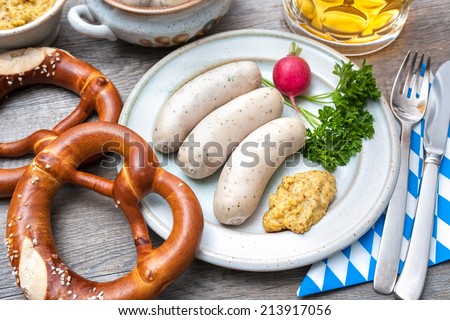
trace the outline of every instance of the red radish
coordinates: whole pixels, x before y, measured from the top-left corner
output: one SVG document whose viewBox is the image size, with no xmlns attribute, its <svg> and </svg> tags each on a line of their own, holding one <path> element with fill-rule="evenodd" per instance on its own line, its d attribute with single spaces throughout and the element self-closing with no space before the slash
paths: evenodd
<svg viewBox="0 0 450 320">
<path fill-rule="evenodd" d="M 275 86 L 280 92 L 289 97 L 295 109 L 298 110 L 295 100 L 296 97 L 304 93 L 309 87 L 311 80 L 311 71 L 309 65 L 303 58 L 299 57 L 301 50 L 296 43 L 292 43 L 290 49 L 289 55 L 279 60 L 275 65 L 273 69 L 273 78 Z"/>
</svg>

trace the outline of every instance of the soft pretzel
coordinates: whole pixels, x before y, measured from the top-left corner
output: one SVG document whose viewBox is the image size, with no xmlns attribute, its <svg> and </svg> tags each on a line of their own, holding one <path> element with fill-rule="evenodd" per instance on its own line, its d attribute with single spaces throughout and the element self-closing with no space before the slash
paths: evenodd
<svg viewBox="0 0 450 320">
<path fill-rule="evenodd" d="M 20 140 L 14 142 L 0 143 L 0 157 L 17 157 L 32 152 L 36 154 L 62 132 L 84 121 L 93 111 L 97 112 L 99 121 L 117 122 L 122 108 L 122 103 L 119 93 L 111 82 L 99 71 L 91 65 L 78 59 L 61 49 L 43 47 L 14 50 L 0 55 L 0 99 L 4 98 L 8 93 L 23 87 L 36 84 L 53 84 L 70 90 L 81 96 L 80 102 L 73 112 L 60 122 L 52 130 L 39 130 Z M 0 169 L 0 197 L 10 197 L 19 178 L 25 169 L 25 167 L 10 169 Z"/>
<path fill-rule="evenodd" d="M 154 298 L 185 270 L 194 258 L 200 242 L 203 228 L 203 218 L 200 205 L 194 193 L 184 182 L 162 169 L 148 144 L 133 131 L 117 124 L 107 123 L 85 123 L 68 130 L 62 134 L 38 154 L 20 179 L 12 197 L 7 219 L 6 240 L 7 252 L 18 284 L 23 290 L 26 297 L 30 299 L 143 299 Z M 110 282 L 96 282 L 85 279 L 70 269 L 60 258 L 52 238 L 50 212 L 54 196 L 64 183 L 71 183 L 88 188 L 113 199 L 115 204 L 124 212 L 130 224 L 137 252 L 137 265 L 129 274 Z M 173 229 L 167 240 L 158 249 L 153 249 L 146 225 L 139 208 L 139 201 L 150 192 L 161 195 L 170 205 L 173 215 Z M 100 152 L 115 152 L 124 156 L 123 166 L 114 182 L 88 173 L 77 171 L 77 167 L 88 158 Z"/>
</svg>

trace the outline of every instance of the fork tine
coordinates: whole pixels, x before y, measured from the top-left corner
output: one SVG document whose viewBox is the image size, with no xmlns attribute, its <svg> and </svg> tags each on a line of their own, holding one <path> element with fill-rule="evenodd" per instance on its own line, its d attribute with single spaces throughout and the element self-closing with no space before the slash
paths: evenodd
<svg viewBox="0 0 450 320">
<path fill-rule="evenodd" d="M 425 67 L 423 71 L 421 71 L 421 75 L 423 72 L 423 77 L 422 84 L 419 91 L 419 97 L 422 99 L 426 99 L 423 101 L 427 102 L 430 86 L 430 74 L 431 58 L 432 57 L 428 56 Z"/>
<path fill-rule="evenodd" d="M 391 97 L 395 96 L 396 94 L 400 94 L 402 93 L 403 79 L 403 73 L 405 72 L 407 64 L 411 54 L 411 51 L 408 51 L 404 58 L 402 63 L 397 73 L 392 89 Z"/>
<path fill-rule="evenodd" d="M 411 79 L 412 75 L 414 74 L 415 66 L 417 55 L 417 51 L 416 51 L 413 56 L 412 59 L 410 66 L 404 79 L 403 86 L 403 88 L 401 92 L 403 94 L 408 93 L 410 86 L 412 80 Z M 408 58 L 407 60 L 406 57 L 404 62 L 406 62 L 405 66 L 402 65 L 402 69 L 407 67 L 408 60 L 409 60 L 410 53 L 409 51 L 407 56 Z M 401 71 L 404 72 L 404 70 Z"/>
<path fill-rule="evenodd" d="M 419 95 L 419 93 L 421 82 L 421 76 L 423 68 L 424 54 L 422 54 L 420 58 L 419 62 L 416 66 L 416 64 L 412 65 L 413 71 L 413 75 L 410 81 L 409 87 L 408 98 L 412 98 L 416 97 L 416 99 Z M 416 51 L 416 55 L 417 57 L 417 53 Z"/>
</svg>

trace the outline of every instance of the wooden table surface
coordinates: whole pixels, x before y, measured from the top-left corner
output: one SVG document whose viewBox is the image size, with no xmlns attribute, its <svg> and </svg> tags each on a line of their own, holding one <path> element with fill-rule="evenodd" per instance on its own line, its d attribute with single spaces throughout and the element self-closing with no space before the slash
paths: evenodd
<svg viewBox="0 0 450 320">
<path fill-rule="evenodd" d="M 62 257 L 75 271 L 86 277 L 97 280 L 109 280 L 119 277 L 134 267 L 135 261 L 134 247 L 128 224 L 118 209 L 111 209 L 110 200 L 87 190 L 67 185 L 58 194 L 54 203 L 52 218 L 55 241 Z M 307 272 L 309 266 L 281 272 L 246 272 L 227 269 L 195 260 L 186 272 L 160 295 L 159 299 L 296 299 L 296 290 Z M 410 49 L 428 52 L 432 57 L 433 71 L 450 57 L 450 47 L 448 43 L 450 32 L 450 2 L 445 0 L 423 0 L 414 2 L 406 26 L 398 39 L 386 48 L 373 54 L 351 59 L 359 66 L 364 59 L 373 66 L 377 82 L 387 99 L 395 76 L 405 52 Z M 109 77 L 118 89 L 124 102 L 137 82 L 149 68 L 174 49 L 154 49 L 134 46 L 121 41 L 113 42 L 88 38 L 75 32 L 67 21 L 67 10 L 83 0 L 68 0 L 65 6 L 60 33 L 54 45 L 70 52 L 77 57 L 92 64 Z M 0 141 L 9 141 L 22 137 L 40 128 L 51 128 L 78 103 L 78 97 L 62 88 L 46 87 L 29 87 L 0 101 Z M 255 28 L 289 31 L 282 15 L 282 5 L 280 0 L 262 0 L 256 1 L 236 0 L 230 11 L 212 33 L 238 29 Z M 429 269 L 423 299 L 450 299 L 450 264 L 444 263 Z M 370 283 L 316 295 L 313 299 L 393 299 L 393 297 L 375 293 Z M 20 289 L 16 287 L 4 246 L 0 246 L 0 299 L 25 299 Z M 5 234 L 5 221 L 9 203 L 8 199 L 0 199 L 0 234 Z M 113 179 L 116 174 L 115 170 L 108 170 L 92 165 L 87 170 Z M 31 156 L 26 159 L 9 161 L 0 158 L 0 167 L 13 167 L 31 160 Z M 162 239 L 150 231 L 156 245 L 162 243 Z"/>
</svg>

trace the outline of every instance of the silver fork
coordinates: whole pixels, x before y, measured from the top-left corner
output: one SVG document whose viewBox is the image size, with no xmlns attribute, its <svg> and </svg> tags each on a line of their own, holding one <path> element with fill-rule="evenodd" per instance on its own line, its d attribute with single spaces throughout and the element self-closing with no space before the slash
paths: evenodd
<svg viewBox="0 0 450 320">
<path fill-rule="evenodd" d="M 417 51 L 413 54 L 409 51 L 405 57 L 396 77 L 391 95 L 390 105 L 394 116 L 398 119 L 401 124 L 401 133 L 400 140 L 401 158 L 398 179 L 386 212 L 385 222 L 378 255 L 373 284 L 375 291 L 384 294 L 389 294 L 393 292 L 397 276 L 405 218 L 408 180 L 409 155 L 412 126 L 422 119 L 426 109 L 429 89 L 430 69 L 430 58 L 428 57 L 425 69 L 423 69 L 424 63 L 424 55 L 422 54 L 417 65 Z"/>
</svg>

